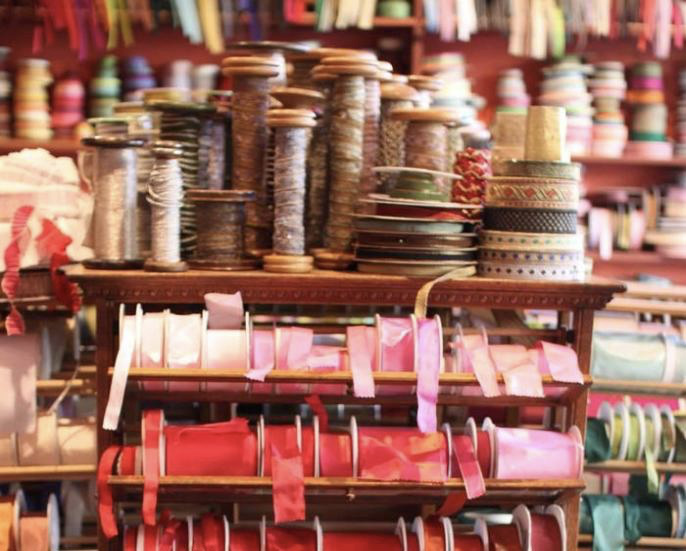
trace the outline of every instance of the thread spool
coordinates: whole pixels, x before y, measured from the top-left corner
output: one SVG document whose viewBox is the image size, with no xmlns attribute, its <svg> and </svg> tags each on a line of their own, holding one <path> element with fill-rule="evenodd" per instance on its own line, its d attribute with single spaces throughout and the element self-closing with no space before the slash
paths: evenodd
<svg viewBox="0 0 686 551">
<path fill-rule="evenodd" d="M 234 189 L 253 191 L 256 195 L 256 201 L 248 205 L 246 215 L 246 246 L 248 251 L 269 248 L 271 235 L 269 207 L 262 187 L 264 166 L 264 151 L 267 144 L 268 133 L 265 119 L 270 104 L 269 91 L 270 85 L 268 79 L 278 75 L 279 65 L 269 58 L 252 57 L 228 57 L 223 62 L 223 73 L 234 77 L 234 91 L 232 101 L 232 183 Z"/>
<path fill-rule="evenodd" d="M 314 112 L 306 109 L 279 109 L 270 111 L 267 118 L 268 125 L 274 129 L 275 137 L 275 213 L 273 243 L 273 254 L 264 257 L 264 269 L 268 271 L 287 273 L 299 273 L 311 271 L 314 258 L 305 255 L 305 235 L 304 220 L 306 155 L 310 129 L 316 125 Z"/>
<path fill-rule="evenodd" d="M 79 168 L 82 178 L 90 185 L 94 192 L 93 238 L 94 258 L 84 261 L 84 266 L 97 269 L 120 269 L 137 268 L 141 266 L 136 235 L 136 194 L 137 190 L 136 167 L 137 148 L 143 145 L 142 140 L 131 139 L 115 136 L 96 136 L 83 139 L 82 144 L 88 149 L 79 151 Z"/>
<path fill-rule="evenodd" d="M 407 83 L 417 90 L 419 96 L 418 105 L 419 108 L 426 109 L 430 107 L 432 103 L 434 94 L 442 88 L 443 82 L 439 79 L 431 76 L 421 75 L 409 75 L 407 78 Z"/>
<path fill-rule="evenodd" d="M 313 76 L 313 69 L 326 57 L 356 55 L 358 50 L 343 48 L 315 48 L 305 52 L 295 52 L 288 54 L 287 58 L 293 68 L 288 79 L 288 87 L 306 88 L 319 90 L 319 86 Z"/>
<path fill-rule="evenodd" d="M 244 53 L 250 56 L 265 57 L 278 65 L 278 73 L 270 79 L 271 86 L 285 86 L 287 81 L 285 53 L 306 53 L 309 47 L 299 44 L 286 42 L 270 41 L 240 41 L 231 45 L 231 50 L 238 50 L 238 52 L 232 52 L 232 55 Z"/>
<path fill-rule="evenodd" d="M 164 141 L 158 141 L 153 144 L 152 151 L 154 159 L 153 168 L 150 176 L 148 188 L 148 200 L 151 205 L 151 256 L 146 261 L 144 267 L 147 271 L 168 272 L 178 272 L 187 270 L 187 265 L 181 258 L 180 229 L 181 231 L 180 211 L 184 194 L 182 173 L 179 161 L 184 151 L 179 143 Z"/>
<path fill-rule="evenodd" d="M 493 130 L 494 145 L 492 155 L 494 161 L 513 160 L 519 160 L 524 158 L 524 146 L 526 139 L 526 111 L 522 112 L 511 112 L 497 111 L 495 117 L 495 122 Z"/>
<path fill-rule="evenodd" d="M 194 205 L 198 231 L 195 255 L 187 262 L 193 268 L 230 271 L 254 269 L 258 263 L 253 259 L 244 258 L 244 237 L 245 207 L 247 202 L 254 201 L 255 195 L 250 191 L 226 190 L 190 190 L 187 195 L 188 200 Z"/>
<path fill-rule="evenodd" d="M 232 98 L 233 92 L 228 90 L 213 90 L 208 93 L 208 102 L 216 108 L 216 118 L 214 118 L 214 125 L 223 125 L 223 140 L 220 145 L 213 137 L 213 148 L 220 148 L 215 152 L 210 154 L 215 156 L 210 161 L 210 166 L 218 162 L 220 151 L 223 158 L 224 164 L 222 171 L 223 177 L 223 183 L 220 188 L 227 189 L 231 188 L 231 174 L 232 158 L 230 153 L 232 150 L 232 138 L 231 129 L 232 125 L 231 108 Z M 213 130 L 219 134 L 219 130 Z M 214 170 L 210 167 L 210 171 Z"/>
<path fill-rule="evenodd" d="M 358 196 L 363 197 L 376 191 L 377 181 L 376 177 L 372 170 L 376 165 L 378 158 L 379 134 L 381 103 L 380 80 L 383 76 L 377 63 L 377 72 L 372 77 L 365 77 L 364 121 L 363 134 L 363 159 L 360 186 Z M 358 212 L 364 212 L 364 204 L 358 203 Z"/>
<path fill-rule="evenodd" d="M 566 113 L 564 108 L 548 106 L 530 106 L 527 112 L 525 146 L 525 159 L 528 160 L 569 162 L 570 158 L 566 148 Z"/>
<path fill-rule="evenodd" d="M 363 146 L 365 77 L 374 77 L 377 72 L 376 61 L 372 59 L 367 60 L 357 57 L 336 57 L 324 59 L 322 64 L 328 72 L 337 76 L 333 86 L 331 105 L 330 148 L 330 174 L 329 213 L 325 235 L 325 244 L 335 255 L 326 259 L 329 266 L 344 269 L 350 265 L 353 256 L 349 254 L 352 242 L 352 224 L 353 214 L 358 197 L 362 168 Z M 318 262 L 321 255 L 317 254 Z"/>
</svg>

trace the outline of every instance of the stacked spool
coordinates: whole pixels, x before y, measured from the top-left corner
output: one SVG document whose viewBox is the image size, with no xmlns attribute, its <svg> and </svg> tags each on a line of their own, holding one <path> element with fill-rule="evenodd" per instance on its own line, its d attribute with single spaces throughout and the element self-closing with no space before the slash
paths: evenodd
<svg viewBox="0 0 686 551">
<path fill-rule="evenodd" d="M 531 102 L 530 96 L 527 92 L 521 69 L 515 68 L 502 71 L 499 75 L 496 90 L 498 101 L 496 112 L 501 112 L 522 114 L 526 114 L 526 111 Z"/>
<path fill-rule="evenodd" d="M 76 127 L 85 119 L 83 115 L 85 95 L 85 89 L 83 84 L 76 76 L 67 76 L 58 80 L 53 89 L 53 102 L 52 125 L 55 137 L 69 137 L 74 135 Z"/>
<path fill-rule="evenodd" d="M 49 61 L 43 59 L 29 58 L 18 61 L 14 90 L 14 120 L 15 136 L 19 138 L 46 140 L 52 138 L 51 121 L 49 109 L 48 86 L 52 83 L 52 78 Z"/>
<path fill-rule="evenodd" d="M 0 137 L 10 137 L 12 132 L 11 121 L 11 114 L 12 80 L 5 63 L 10 51 L 9 47 L 0 47 Z"/>
<path fill-rule="evenodd" d="M 169 88 L 174 88 L 182 90 L 192 90 L 192 72 L 193 66 L 192 61 L 181 59 L 170 62 L 165 68 L 163 78 L 163 86 Z"/>
<path fill-rule="evenodd" d="M 390 194 L 370 194 L 361 201 L 373 207 L 374 214 L 358 215 L 355 220 L 355 260 L 359 271 L 369 273 L 421 276 L 439 276 L 458 269 L 463 277 L 475 274 L 476 258 L 475 212 L 481 211 L 481 206 L 452 203 L 450 193 L 444 189 L 444 182 L 460 178 L 456 175 L 429 170 L 397 167 L 377 167 L 375 172 L 389 176 L 392 180 Z"/>
<path fill-rule="evenodd" d="M 476 120 L 477 111 L 483 104 L 483 99 L 472 95 L 471 84 L 466 75 L 466 67 L 463 56 L 457 53 L 443 53 L 433 56 L 427 56 L 422 62 L 421 70 L 422 74 L 427 75 L 440 82 L 432 98 L 431 106 L 438 107 L 449 107 L 459 111 L 461 119 L 468 125 Z M 410 85 L 414 85 L 410 76 Z"/>
<path fill-rule="evenodd" d="M 231 157 L 230 153 L 232 149 L 231 138 L 231 104 L 232 92 L 225 90 L 210 90 L 207 96 L 207 101 L 217 109 L 212 119 L 212 143 L 210 148 L 208 169 L 209 173 L 208 189 L 227 189 L 231 187 Z"/>
<path fill-rule="evenodd" d="M 539 98 L 540 105 L 555 106 L 565 108 L 567 115 L 567 132 L 566 139 L 568 151 L 572 155 L 586 155 L 590 153 L 592 145 L 593 126 L 591 101 L 593 97 L 588 93 L 585 78 L 590 68 L 574 60 L 567 60 L 543 69 L 544 79 L 541 84 L 541 94 Z"/>
<path fill-rule="evenodd" d="M 647 232 L 645 241 L 654 246 L 659 253 L 664 257 L 686 259 L 686 178 L 682 172 L 680 183 L 668 187 L 664 193 L 664 197 L 660 197 L 662 205 L 658 214 L 656 228 Z"/>
<path fill-rule="evenodd" d="M 679 72 L 679 84 L 680 96 L 677 105 L 677 119 L 676 123 L 677 127 L 677 139 L 674 148 L 674 155 L 677 157 L 686 157 L 686 69 Z"/>
<path fill-rule="evenodd" d="M 122 63 L 122 79 L 124 98 L 126 101 L 138 100 L 142 98 L 142 90 L 156 87 L 156 82 L 153 70 L 149 65 L 147 59 L 142 56 L 136 55 L 124 59 Z"/>
<path fill-rule="evenodd" d="M 565 111 L 560 107 L 530 107 L 527 117 L 525 152 L 525 160 L 506 160 L 493 163 L 493 175 L 486 186 L 484 218 L 479 259 L 479 274 L 486 277 L 514 279 L 535 279 L 561 281 L 582 279 L 583 275 L 583 252 L 581 235 L 577 233 L 577 216 L 579 196 L 580 165 L 567 162 L 568 156 L 565 149 Z"/>
<path fill-rule="evenodd" d="M 520 160 L 524 158 L 524 150 L 526 130 L 526 121 L 527 109 L 522 112 L 514 111 L 497 111 L 495 115 L 495 120 L 492 130 L 494 141 L 492 149 L 493 161 L 508 160 Z"/>
<path fill-rule="evenodd" d="M 89 112 L 91 117 L 104 117 L 112 115 L 114 105 L 119 101 L 121 89 L 121 82 L 118 77 L 117 66 L 117 58 L 112 55 L 108 55 L 102 58 L 96 71 L 96 75 L 91 80 L 89 86 L 90 101 L 89 104 Z"/>
<path fill-rule="evenodd" d="M 595 64 L 593 76 L 589 80 L 589 88 L 593 97 L 594 107 L 593 143 L 592 150 L 593 155 L 601 157 L 621 157 L 627 141 L 627 129 L 621 107 L 621 102 L 625 99 L 627 85 L 624 75 L 624 65 L 620 62 L 608 61 Z"/>
<path fill-rule="evenodd" d="M 663 82 L 661 65 L 657 62 L 643 62 L 635 64 L 632 68 L 627 99 L 631 107 L 631 119 L 629 141 L 626 147 L 626 154 L 633 157 L 662 158 L 672 158 L 672 145 L 666 138 L 668 110 L 665 103 Z"/>
</svg>

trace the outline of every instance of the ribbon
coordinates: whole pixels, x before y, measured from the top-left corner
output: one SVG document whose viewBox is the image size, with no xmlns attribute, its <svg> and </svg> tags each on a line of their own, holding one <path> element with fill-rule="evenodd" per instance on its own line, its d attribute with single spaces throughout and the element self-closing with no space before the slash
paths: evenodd
<svg viewBox="0 0 686 551">
<path fill-rule="evenodd" d="M 323 534 L 323 544 L 322 548 L 325 550 L 344 551 L 359 551 L 362 549 L 372 549 L 388 551 L 404 551 L 400 538 L 396 535 L 391 533 L 371 532 L 325 532 Z"/>
<path fill-rule="evenodd" d="M 317 547 L 317 537 L 315 530 L 301 529 L 284 529 L 276 527 L 267 527 L 266 532 L 266 551 L 316 551 Z"/>
<path fill-rule="evenodd" d="M 582 446 L 572 435 L 550 431 L 519 428 L 507 428 L 495 427 L 495 435 L 496 471 L 493 476 L 498 479 L 535 479 L 539 480 L 554 479 L 575 479 L 580 476 L 583 454 Z"/>
<path fill-rule="evenodd" d="M 360 477 L 364 479 L 385 480 L 404 480 L 418 482 L 444 482 L 447 478 L 447 442 L 443 433 L 422 434 L 416 429 L 392 427 L 358 427 Z"/>
<path fill-rule="evenodd" d="M 30 238 L 30 231 L 27 226 L 29 219 L 35 208 L 27 205 L 18 208 L 12 216 L 11 233 L 11 239 L 4 252 L 5 272 L 0 283 L 0 287 L 10 303 L 10 312 L 5 321 L 7 335 L 20 335 L 24 333 L 25 329 L 23 318 L 14 304 L 19 283 L 19 271 L 21 263 L 21 258 Z"/>
<path fill-rule="evenodd" d="M 610 459 L 611 455 L 610 443 L 608 434 L 609 432 L 607 424 L 604 420 L 597 418 L 589 418 L 587 421 L 587 429 L 585 439 L 585 446 L 584 448 L 585 460 L 590 463 L 601 462 Z"/>
<path fill-rule="evenodd" d="M 254 551 L 261 548 L 260 543 L 260 536 L 258 532 L 254 531 L 239 529 L 232 529 L 230 533 L 230 544 L 229 551 Z"/>
<path fill-rule="evenodd" d="M 476 434 L 477 440 L 477 457 L 481 472 L 485 474 L 486 477 L 490 476 L 491 466 L 491 458 L 492 454 L 490 437 L 487 431 L 478 430 Z"/>
<path fill-rule="evenodd" d="M 248 354 L 246 332 L 242 330 L 230 329 L 209 329 L 206 334 L 206 369 L 227 369 L 239 371 L 248 371 Z M 244 392 L 246 388 L 246 382 L 235 383 L 207 382 L 206 387 L 208 391 L 229 392 Z"/>
<path fill-rule="evenodd" d="M 625 535 L 624 534 L 624 521 L 622 504 L 618 497 L 609 495 L 583 495 L 582 498 L 587 505 L 591 513 L 593 540 L 593 547 L 594 551 L 607 551 L 620 549 L 624 548 Z M 589 523 L 585 522 L 586 528 Z"/>
<path fill-rule="evenodd" d="M 408 317 L 402 318 L 387 318 L 379 316 L 377 329 L 380 343 L 379 352 L 377 359 L 378 371 L 387 372 L 414 372 L 416 367 L 415 350 L 415 338 L 412 318 Z M 407 387 L 403 385 L 393 385 L 387 384 L 378 389 L 376 395 L 390 395 L 407 393 Z"/>
<path fill-rule="evenodd" d="M 436 512 L 436 515 L 440 517 L 444 516 L 449 517 L 459 512 L 463 507 L 467 501 L 467 494 L 464 492 L 450 492 Z"/>
<path fill-rule="evenodd" d="M 116 430 L 119 422 L 128 376 L 129 369 L 133 361 L 135 344 L 135 321 L 129 317 L 126 317 L 123 325 L 119 348 L 115 362 L 113 375 L 107 405 L 105 411 L 103 422 L 103 428 L 106 430 Z"/>
<path fill-rule="evenodd" d="M 133 475 L 137 474 L 136 463 L 137 453 L 140 448 L 136 446 L 122 446 L 119 458 L 117 472 L 121 475 Z"/>
<path fill-rule="evenodd" d="M 180 315 L 168 314 L 168 333 L 166 337 L 167 349 L 167 367 L 171 369 L 180 368 L 200 368 L 200 355 L 202 335 L 202 319 L 200 314 Z M 168 382 L 169 391 L 199 391 L 199 382 L 192 382 Z"/>
<path fill-rule="evenodd" d="M 158 525 L 142 525 L 143 533 L 143 547 L 144 551 L 156 551 L 158 542 L 159 530 Z"/>
<path fill-rule="evenodd" d="M 264 476 L 272 476 L 272 490 L 275 519 L 277 523 L 301 520 L 305 519 L 304 471 L 302 454 L 297 445 L 297 431 L 295 426 L 266 426 L 264 432 Z"/>
<path fill-rule="evenodd" d="M 531 513 L 531 527 L 529 536 L 531 551 L 562 551 L 563 548 L 562 537 L 557 519 L 551 515 Z"/>
<path fill-rule="evenodd" d="M 188 536 L 187 523 L 179 520 L 169 519 L 164 525 L 162 532 L 159 539 L 159 551 L 180 551 L 180 547 L 185 544 L 185 549 L 188 550 Z"/>
<path fill-rule="evenodd" d="M 98 515 L 101 528 L 106 537 L 110 539 L 118 535 L 117 523 L 114 513 L 112 491 L 107 478 L 112 474 L 114 465 L 122 448 L 118 446 L 111 446 L 104 451 L 99 462 L 97 474 L 98 506 Z"/>
<path fill-rule="evenodd" d="M 251 358 L 251 369 L 246 376 L 250 380 L 263 382 L 268 374 L 273 370 L 275 362 L 275 348 L 274 335 L 273 331 L 267 330 L 253 330 L 252 335 Z M 266 384 L 252 384 L 252 391 L 256 393 L 271 393 L 272 387 L 271 383 Z"/>
<path fill-rule="evenodd" d="M 353 477 L 352 439 L 350 433 L 332 433 L 320 432 L 319 437 L 319 446 L 320 476 L 325 477 Z"/>
<path fill-rule="evenodd" d="M 183 426 L 167 425 L 164 430 L 166 445 L 166 471 L 168 475 L 193 476 L 254 476 L 258 473 L 257 462 L 257 437 L 249 428 L 247 420 L 243 418 L 235 418 L 230 421 L 192 426 Z"/>
<path fill-rule="evenodd" d="M 9 551 L 14 548 L 13 541 L 13 528 L 15 504 L 15 500 L 14 496 L 5 496 L 0 498 L 0 551 Z"/>
<path fill-rule="evenodd" d="M 467 341 L 462 333 L 462 328 L 458 325 L 459 337 L 456 343 L 457 349 L 460 353 L 461 371 L 474 374 L 485 397 L 501 396 L 497 381 L 496 368 L 488 349 L 488 344 L 487 337 L 483 336 L 478 337 L 478 343 L 475 347 L 470 349 L 467 345 Z"/>
<path fill-rule="evenodd" d="M 19 524 L 19 532 L 20 548 L 23 550 L 40 551 L 49 551 L 50 547 L 50 528 L 48 519 L 46 515 L 38 515 L 36 516 L 27 516 L 20 519 Z"/>
<path fill-rule="evenodd" d="M 485 494 L 486 490 L 483 474 L 476 456 L 471 437 L 466 435 L 460 435 L 452 437 L 453 451 L 458 463 L 460 473 L 465 485 L 466 494 L 469 499 L 475 499 Z"/>
<path fill-rule="evenodd" d="M 445 542 L 445 531 L 442 523 L 438 521 L 425 519 L 422 523 L 424 546 L 424 551 L 444 551 L 446 545 Z"/>
<path fill-rule="evenodd" d="M 124 534 L 123 549 L 125 551 L 137 551 L 137 529 L 129 527 L 127 527 Z"/>
<path fill-rule="evenodd" d="M 72 239 L 60 231 L 58 227 L 51 221 L 47 219 L 41 219 L 42 231 L 36 238 L 36 247 L 41 257 L 50 258 L 50 274 L 53 293 L 58 302 L 73 312 L 77 312 L 81 306 L 81 298 L 76 284 L 69 281 L 66 275 L 59 269 L 70 261 L 66 251 L 68 246 L 72 243 Z"/>
<path fill-rule="evenodd" d="M 218 517 L 206 512 L 201 518 L 199 524 L 199 530 L 194 530 L 194 548 L 196 538 L 202 541 L 202 551 L 224 551 L 224 526 L 223 517 Z"/>
<path fill-rule="evenodd" d="M 157 495 L 159 486 L 159 478 L 161 473 L 160 456 L 160 443 L 164 421 L 162 410 L 149 410 L 144 412 L 142 422 L 143 472 L 144 479 L 142 513 L 144 523 L 149 526 L 154 526 L 156 522 Z M 193 450 L 195 460 L 199 454 L 197 448 Z"/>
<path fill-rule="evenodd" d="M 313 330 L 299 327 L 275 328 L 276 369 L 280 370 L 299 371 L 304 371 L 308 370 L 307 363 L 312 347 L 313 339 Z M 277 392 L 287 394 L 306 394 L 310 388 L 307 384 L 280 383 L 275 385 Z"/>
<path fill-rule="evenodd" d="M 510 524 L 508 525 L 488 525 L 489 551 L 523 551 L 523 549 L 520 541 L 518 529 L 515 525 Z"/>
<path fill-rule="evenodd" d="M 537 366 L 531 360 L 525 347 L 520 345 L 497 345 L 487 347 L 498 372 L 503 374 L 507 394 L 517 396 L 544 397 L 541 375 Z"/>
<path fill-rule="evenodd" d="M 542 352 L 539 355 L 539 368 L 542 373 L 549 373 L 555 381 L 559 382 L 583 384 L 584 381 L 583 376 L 579 368 L 577 355 L 573 348 L 563 345 L 542 341 L 538 341 L 535 346 Z"/>
<path fill-rule="evenodd" d="M 344 347 L 320 345 L 313 345 L 306 362 L 307 370 L 312 372 L 321 373 L 341 371 L 347 371 L 347 349 Z M 347 394 L 347 385 L 344 383 L 340 384 L 320 383 L 314 383 L 310 385 L 309 392 L 315 395 L 318 394 L 337 395 L 342 396 Z"/>
<path fill-rule="evenodd" d="M 209 314 L 208 321 L 208 325 L 209 329 L 240 329 L 243 322 L 244 310 L 241 293 L 237 292 L 233 294 L 215 293 L 206 293 L 204 296 L 205 305 Z"/>
<path fill-rule="evenodd" d="M 141 354 L 140 363 L 141 367 L 146 368 L 160 368 L 164 366 L 164 327 L 165 313 L 150 313 L 142 316 L 141 325 L 140 354 Z M 166 381 L 143 381 L 143 389 L 150 391 L 162 391 L 166 389 Z"/>
<path fill-rule="evenodd" d="M 359 326 L 348 326 L 346 330 L 346 341 L 348 350 L 350 369 L 352 373 L 354 396 L 361 398 L 371 398 L 375 397 L 375 392 L 374 381 L 372 373 L 376 360 L 376 343 L 377 331 L 375 327 Z"/>
<path fill-rule="evenodd" d="M 318 395 L 310 395 L 304 399 L 312 411 L 313 415 L 318 417 L 320 432 L 328 432 L 329 428 L 329 418 L 327 410 Z"/>
<path fill-rule="evenodd" d="M 407 536 L 407 546 L 406 551 L 419 551 L 419 541 L 417 535 L 412 533 L 408 533 Z"/>
<path fill-rule="evenodd" d="M 429 319 L 417 319 L 418 356 L 417 361 L 417 401 L 418 405 L 417 416 L 417 424 L 422 433 L 432 433 L 436 431 L 437 425 L 436 407 L 439 388 L 439 379 L 443 355 L 443 341 L 440 320 L 437 316 Z"/>
<path fill-rule="evenodd" d="M 484 551 L 483 542 L 479 536 L 470 534 L 455 534 L 453 540 L 453 546 L 452 551 Z"/>
</svg>

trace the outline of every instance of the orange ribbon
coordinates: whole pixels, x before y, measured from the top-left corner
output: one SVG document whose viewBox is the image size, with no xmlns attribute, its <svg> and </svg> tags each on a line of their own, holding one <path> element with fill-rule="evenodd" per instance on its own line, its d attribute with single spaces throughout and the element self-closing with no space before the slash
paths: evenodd
<svg viewBox="0 0 686 551">
<path fill-rule="evenodd" d="M 46 515 L 39 515 L 35 516 L 26 516 L 20 519 L 19 523 L 20 545 L 21 549 L 35 551 L 49 551 L 50 547 L 50 531 L 48 519 Z"/>
</svg>

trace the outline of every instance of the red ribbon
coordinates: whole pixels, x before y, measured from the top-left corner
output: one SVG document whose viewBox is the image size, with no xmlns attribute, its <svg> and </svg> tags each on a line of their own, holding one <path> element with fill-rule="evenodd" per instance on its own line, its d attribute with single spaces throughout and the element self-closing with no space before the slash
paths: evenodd
<svg viewBox="0 0 686 551">
<path fill-rule="evenodd" d="M 515 525 L 509 524 L 511 525 L 492 525 L 488 526 L 489 546 L 489 551 L 523 551 L 520 541 L 518 529 Z"/>
<path fill-rule="evenodd" d="M 136 475 L 136 460 L 137 446 L 123 446 L 121 449 L 121 453 L 119 457 L 118 469 L 117 471 L 119 475 Z"/>
<path fill-rule="evenodd" d="M 487 431 L 478 430 L 476 434 L 477 444 L 477 457 L 480 468 L 485 477 L 490 476 L 491 464 L 491 456 L 492 452 L 491 447 L 491 441 Z"/>
<path fill-rule="evenodd" d="M 402 543 L 398 535 L 390 533 L 370 532 L 323 532 L 323 550 L 346 551 L 359 551 L 365 549 L 375 549 L 379 551 L 403 551 Z"/>
<path fill-rule="evenodd" d="M 257 437 L 250 429 L 245 418 L 235 418 L 230 421 L 196 426 L 165 426 L 166 448 L 166 470 L 169 475 L 201 476 L 205 475 L 226 476 L 253 476 L 257 474 Z"/>
<path fill-rule="evenodd" d="M 274 514 L 276 523 L 305 520 L 305 512 L 304 478 L 302 457 L 294 438 L 288 446 L 280 447 L 275 444 L 271 444 L 271 461 L 272 491 Z"/>
<path fill-rule="evenodd" d="M 385 480 L 402 480 L 418 482 L 444 482 L 447 478 L 447 442 L 443 433 L 422 434 L 415 428 L 379 427 L 358 428 L 360 477 L 364 479 Z"/>
<path fill-rule="evenodd" d="M 255 531 L 232 529 L 230 533 L 230 544 L 229 551 L 254 551 L 260 548 L 260 540 L 259 533 Z"/>
<path fill-rule="evenodd" d="M 408 533 L 407 536 L 407 551 L 419 551 L 419 542 L 417 536 L 414 534 Z"/>
<path fill-rule="evenodd" d="M 425 519 L 422 524 L 423 525 L 424 547 L 424 551 L 444 551 L 445 547 L 445 531 L 442 523 L 438 521 L 428 520 Z"/>
<path fill-rule="evenodd" d="M 142 527 L 144 531 L 143 544 L 143 551 L 157 551 L 157 546 L 159 531 L 158 525 L 154 525 L 150 526 L 146 525 Z"/>
<path fill-rule="evenodd" d="M 316 533 L 314 530 L 302 529 L 284 529 L 276 527 L 268 527 L 266 530 L 266 551 L 316 551 Z M 233 534 L 231 538 L 233 541 Z"/>
<path fill-rule="evenodd" d="M 26 245 L 26 241 L 30 236 L 27 226 L 30 217 L 34 210 L 34 206 L 22 206 L 15 211 L 12 218 L 11 231 L 11 240 L 4 252 L 5 270 L 0 286 L 10 302 L 11 310 L 5 321 L 7 333 L 9 335 L 20 335 L 24 333 L 25 328 L 22 316 L 13 304 L 19 284 L 19 271 L 22 252 Z"/>
<path fill-rule="evenodd" d="M 560 551 L 563 549 L 560 528 L 556 518 L 551 515 L 539 514 L 531 513 L 531 531 L 530 535 L 531 551 Z"/>
<path fill-rule="evenodd" d="M 481 469 L 476 457 L 471 437 L 466 435 L 453 436 L 453 452 L 457 460 L 461 476 L 464 482 L 467 496 L 470 499 L 475 499 L 485 494 L 486 492 L 485 484 Z"/>
<path fill-rule="evenodd" d="M 119 446 L 111 446 L 104 451 L 99 461 L 97 476 L 98 502 L 98 514 L 101 528 L 106 537 L 110 539 L 118 535 L 117 522 L 114 514 L 112 490 L 108 482 L 108 478 L 112 473 L 114 465 L 121 449 Z"/>
<path fill-rule="evenodd" d="M 137 543 L 137 528 L 128 527 L 125 531 L 124 536 L 123 547 L 123 551 L 136 551 Z"/>
<path fill-rule="evenodd" d="M 208 513 L 203 515 L 200 521 L 194 522 L 193 551 L 224 551 L 224 529 L 223 518 L 215 516 Z"/>
<path fill-rule="evenodd" d="M 163 414 L 161 410 L 148 410 L 143 413 L 143 452 L 144 456 L 143 467 L 144 484 L 143 491 L 142 518 L 145 524 L 153 527 L 156 523 L 157 494 L 159 486 L 160 468 L 160 443 L 162 432 L 162 426 Z M 198 457 L 198 449 L 194 449 L 194 458 Z"/>
<path fill-rule="evenodd" d="M 441 506 L 436 512 L 436 516 L 452 516 L 462 509 L 467 500 L 467 494 L 464 492 L 451 492 L 446 498 Z"/>
<path fill-rule="evenodd" d="M 320 456 L 320 476 L 325 477 L 353 477 L 352 447 L 352 439 L 349 433 L 319 433 Z"/>
<path fill-rule="evenodd" d="M 177 551 L 188 551 L 188 534 L 187 523 L 176 519 L 169 519 L 165 524 L 161 535 L 159 539 L 159 551 L 172 551 L 174 548 Z"/>
<path fill-rule="evenodd" d="M 476 535 L 468 535 L 456 534 L 454 536 L 453 551 L 484 551 L 483 543 L 480 537 Z"/>
</svg>

